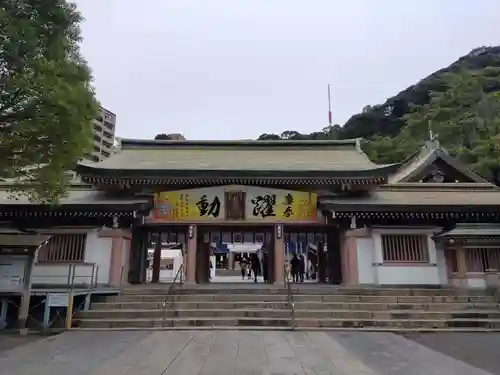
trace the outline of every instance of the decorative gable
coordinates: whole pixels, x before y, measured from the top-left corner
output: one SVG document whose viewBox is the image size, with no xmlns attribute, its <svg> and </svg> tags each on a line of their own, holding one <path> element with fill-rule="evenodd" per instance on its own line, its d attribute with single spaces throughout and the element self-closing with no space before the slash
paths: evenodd
<svg viewBox="0 0 500 375">
<path fill-rule="evenodd" d="M 427 141 L 423 147 L 403 162 L 397 172 L 390 176 L 389 183 L 422 182 L 445 183 L 489 183 L 489 182 L 473 172 L 469 168 L 449 154 L 447 150 L 440 146 L 436 139 L 431 141 Z"/>
<path fill-rule="evenodd" d="M 466 174 L 450 165 L 440 158 L 439 157 L 433 162 L 424 168 L 421 172 L 416 174 L 408 179 L 407 182 L 422 182 L 445 183 L 467 183 L 478 182 Z"/>
</svg>

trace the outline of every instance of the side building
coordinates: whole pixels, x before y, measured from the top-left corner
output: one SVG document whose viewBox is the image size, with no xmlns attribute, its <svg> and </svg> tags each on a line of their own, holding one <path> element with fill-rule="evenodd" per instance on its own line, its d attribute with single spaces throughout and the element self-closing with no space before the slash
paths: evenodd
<svg viewBox="0 0 500 375">
<path fill-rule="evenodd" d="M 111 156 L 114 152 L 116 125 L 116 115 L 107 109 L 101 107 L 100 113 L 99 117 L 92 122 L 93 128 L 93 132 L 92 153 L 86 158 L 93 162 L 99 162 Z"/>
</svg>

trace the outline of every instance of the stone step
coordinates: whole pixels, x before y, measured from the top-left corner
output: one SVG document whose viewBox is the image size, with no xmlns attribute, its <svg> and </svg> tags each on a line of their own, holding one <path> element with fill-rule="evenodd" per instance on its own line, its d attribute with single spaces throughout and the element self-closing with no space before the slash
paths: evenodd
<svg viewBox="0 0 500 375">
<path fill-rule="evenodd" d="M 332 310 L 370 310 L 374 311 L 389 310 L 404 310 L 445 311 L 476 310 L 496 310 L 500 309 L 499 303 L 459 303 L 455 302 L 443 303 L 417 304 L 390 304 L 366 302 L 350 302 L 344 303 L 340 302 L 295 302 L 295 310 L 319 310 L 323 309 Z M 286 309 L 288 305 L 287 301 L 270 302 L 248 301 L 243 301 L 220 302 L 222 301 L 199 302 L 169 301 L 166 306 L 170 309 L 200 309 L 204 310 L 217 309 L 241 309 L 245 308 L 262 309 Z M 162 308 L 163 302 L 94 302 L 91 306 L 92 310 L 109 310 L 126 309 L 131 310 L 135 309 L 150 310 L 154 310 Z"/>
<path fill-rule="evenodd" d="M 360 295 L 322 295 L 294 294 L 293 298 L 295 302 L 336 302 L 341 303 L 362 302 L 396 304 L 407 304 L 418 303 L 422 304 L 455 302 L 468 303 L 468 302 L 477 303 L 497 302 L 493 296 L 472 296 L 468 295 L 446 296 L 382 296 Z M 123 303 L 128 302 L 159 302 L 170 301 L 201 302 L 220 301 L 222 302 L 245 301 L 278 302 L 288 300 L 288 294 L 187 294 L 159 295 L 155 294 L 147 295 L 141 295 L 121 295 L 106 297 L 106 301 Z"/>
<path fill-rule="evenodd" d="M 193 309 L 189 310 L 185 309 L 165 310 L 160 309 L 154 310 L 128 310 L 121 309 L 117 310 L 92 310 L 80 312 L 77 317 L 84 319 L 159 319 L 164 317 L 169 318 L 208 318 L 212 317 L 227 318 L 261 318 L 265 320 L 269 318 L 278 319 L 284 319 L 289 318 L 293 315 L 290 309 L 225 309 L 217 310 L 213 309 L 209 310 Z M 342 319 L 373 319 L 377 320 L 396 319 L 413 319 L 434 320 L 465 319 L 500 319 L 500 311 L 480 311 L 476 310 L 443 312 L 410 310 L 411 311 L 366 311 L 360 310 L 356 311 L 348 310 L 314 310 L 309 309 L 295 311 L 295 318 L 310 318 L 325 319 L 329 318 Z"/>
<path fill-rule="evenodd" d="M 305 328 L 315 328 L 319 327 L 332 328 L 360 328 L 375 327 L 379 328 L 400 330 L 409 329 L 417 329 L 421 328 L 430 330 L 434 329 L 453 328 L 462 329 L 466 328 L 491 329 L 495 330 L 500 329 L 500 320 L 496 319 L 465 319 L 431 320 L 417 319 L 413 320 L 407 319 L 381 319 L 377 320 L 373 319 L 326 319 L 304 318 L 297 318 L 293 321 L 296 327 Z M 104 328 L 142 328 L 167 327 L 209 327 L 226 326 L 241 327 L 255 327 L 256 330 L 262 327 L 292 327 L 292 319 L 270 318 L 265 319 L 259 318 L 219 318 L 211 317 L 209 318 L 194 318 L 158 319 L 79 319 L 76 327 L 101 329 Z"/>
<path fill-rule="evenodd" d="M 208 327 L 219 326 L 232 326 L 259 327 L 263 326 L 268 327 L 291 327 L 291 318 L 283 319 L 277 319 L 247 318 L 241 319 L 233 318 L 190 318 L 160 319 L 149 319 L 145 318 L 141 319 L 79 319 L 76 327 L 89 328 L 141 328 L 164 327 L 180 327 L 203 326 Z"/>
<path fill-rule="evenodd" d="M 377 288 L 363 287 L 359 288 L 351 287 L 342 287 L 327 285 L 313 285 L 309 284 L 295 285 L 290 286 L 293 294 L 324 295 L 362 295 L 385 296 L 435 296 L 484 295 L 484 291 L 472 289 L 468 290 L 448 288 L 401 288 L 381 287 Z M 252 285 L 251 287 L 243 287 L 232 284 L 227 285 L 218 283 L 206 286 L 190 287 L 176 285 L 173 290 L 175 294 L 258 294 L 285 294 L 289 292 L 287 288 L 274 287 L 263 284 Z M 166 294 L 169 289 L 169 284 L 159 287 L 152 286 L 146 287 L 126 288 L 122 289 L 122 295 L 159 295 Z"/>
<path fill-rule="evenodd" d="M 367 332 L 392 332 L 397 334 L 416 333 L 457 332 L 468 333 L 483 333 L 500 332 L 500 328 L 457 328 L 453 327 L 449 328 L 399 328 L 389 327 L 390 328 L 379 327 L 293 327 L 297 331 L 306 331 L 310 332 L 317 331 L 325 331 L 358 332 L 362 331 Z M 206 330 L 213 331 L 217 330 L 244 331 L 292 331 L 291 326 L 272 326 L 268 327 L 262 326 L 257 327 L 245 326 L 227 326 L 219 325 L 217 326 L 201 326 L 161 327 L 122 327 L 112 328 L 72 327 L 72 331 L 97 331 L 101 332 L 106 331 L 160 331 L 167 330 L 188 331 L 192 330 L 201 331 Z"/>
</svg>

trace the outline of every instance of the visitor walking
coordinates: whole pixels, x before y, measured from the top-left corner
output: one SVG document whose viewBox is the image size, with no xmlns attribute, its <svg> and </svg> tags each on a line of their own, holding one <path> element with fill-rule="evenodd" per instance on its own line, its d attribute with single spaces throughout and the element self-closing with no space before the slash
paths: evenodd
<svg viewBox="0 0 500 375">
<path fill-rule="evenodd" d="M 299 281 L 300 264 L 300 260 L 298 259 L 297 254 L 294 253 L 292 259 L 290 263 L 291 266 L 292 280 L 294 283 L 298 283 Z"/>
<path fill-rule="evenodd" d="M 254 275 L 254 283 L 257 283 L 257 278 L 261 271 L 261 265 L 259 257 L 258 258 L 257 254 L 252 254 L 251 259 L 251 268 Z"/>
<path fill-rule="evenodd" d="M 306 269 L 305 268 L 306 266 L 304 256 L 301 254 L 300 253 L 299 260 L 299 274 L 300 282 L 302 283 L 304 282 L 305 274 Z"/>
<path fill-rule="evenodd" d="M 240 267 L 240 271 L 241 273 L 242 279 L 245 279 L 247 267 L 248 266 L 248 262 L 246 258 L 244 257 L 242 257 L 239 263 Z"/>
</svg>

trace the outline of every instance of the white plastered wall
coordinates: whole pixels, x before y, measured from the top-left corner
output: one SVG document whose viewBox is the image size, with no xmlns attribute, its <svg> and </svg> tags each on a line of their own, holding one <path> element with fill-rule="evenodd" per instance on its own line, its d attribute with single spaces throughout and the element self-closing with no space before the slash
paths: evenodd
<svg viewBox="0 0 500 375">
<path fill-rule="evenodd" d="M 88 229 L 86 232 L 85 258 L 83 263 L 76 263 L 74 275 L 74 284 L 90 284 L 97 274 L 97 284 L 108 284 L 109 280 L 111 256 L 111 238 L 103 238 L 98 236 L 98 229 Z M 45 263 L 36 263 L 33 269 L 32 280 L 32 285 L 66 285 L 71 282 L 70 271 L 70 263 Z"/>
<path fill-rule="evenodd" d="M 358 278 L 360 284 L 389 285 L 444 285 L 448 284 L 448 280 L 444 252 L 442 248 L 437 248 L 432 236 L 441 228 L 399 228 L 373 228 L 371 237 L 361 237 L 356 240 L 357 248 Z M 381 234 L 404 234 L 408 235 L 417 234 L 427 235 L 430 263 L 427 265 L 409 265 L 401 266 L 384 264 L 383 257 Z"/>
</svg>

